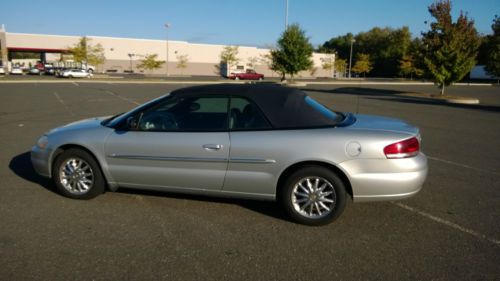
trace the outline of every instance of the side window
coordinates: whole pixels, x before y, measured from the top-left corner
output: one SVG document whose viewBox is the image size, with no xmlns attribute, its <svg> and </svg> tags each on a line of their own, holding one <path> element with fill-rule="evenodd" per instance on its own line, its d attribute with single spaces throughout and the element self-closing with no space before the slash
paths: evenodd
<svg viewBox="0 0 500 281">
<path fill-rule="evenodd" d="M 267 120 L 263 115 L 258 107 L 246 99 L 238 97 L 232 97 L 231 100 L 229 122 L 229 128 L 232 130 L 261 130 L 270 129 L 271 127 Z"/>
<path fill-rule="evenodd" d="M 144 131 L 222 131 L 227 130 L 227 112 L 229 99 L 226 97 L 191 97 L 177 98 L 173 97 L 145 111 L 139 118 L 138 129 Z"/>
</svg>

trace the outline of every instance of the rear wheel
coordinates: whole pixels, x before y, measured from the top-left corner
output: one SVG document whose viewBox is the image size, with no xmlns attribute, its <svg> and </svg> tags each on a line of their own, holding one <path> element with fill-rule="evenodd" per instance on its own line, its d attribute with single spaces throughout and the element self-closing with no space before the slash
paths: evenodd
<svg viewBox="0 0 500 281">
<path fill-rule="evenodd" d="M 52 171 L 52 177 L 59 192 L 64 196 L 75 199 L 90 199 L 95 197 L 104 192 L 105 187 L 105 183 L 99 166 L 92 156 L 88 153 L 79 149 L 68 149 L 60 154 L 55 160 Z"/>
<path fill-rule="evenodd" d="M 317 166 L 306 166 L 295 172 L 286 180 L 280 195 L 280 199 L 286 211 L 293 220 L 299 223 L 309 225 L 324 225 L 330 223 L 340 216 L 345 207 L 346 199 L 346 194 L 345 187 L 341 179 L 333 172 L 325 167 Z"/>
</svg>

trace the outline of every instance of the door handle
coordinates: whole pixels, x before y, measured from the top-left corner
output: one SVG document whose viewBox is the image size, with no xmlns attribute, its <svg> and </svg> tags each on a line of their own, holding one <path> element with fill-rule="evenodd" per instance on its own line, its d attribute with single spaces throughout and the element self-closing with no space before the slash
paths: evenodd
<svg viewBox="0 0 500 281">
<path fill-rule="evenodd" d="M 221 149 L 222 147 L 223 149 L 223 145 L 217 144 L 207 144 L 203 145 L 203 148 L 208 151 L 216 151 Z"/>
</svg>

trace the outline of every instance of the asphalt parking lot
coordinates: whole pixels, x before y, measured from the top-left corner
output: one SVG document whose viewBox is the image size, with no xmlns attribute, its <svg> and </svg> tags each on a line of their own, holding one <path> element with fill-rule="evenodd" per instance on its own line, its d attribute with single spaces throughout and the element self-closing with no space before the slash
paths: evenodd
<svg viewBox="0 0 500 281">
<path fill-rule="evenodd" d="M 50 182 L 35 175 L 29 160 L 29 151 L 39 135 L 51 128 L 84 118 L 119 113 L 186 84 L 83 83 L 78 80 L 65 83 L 0 83 L 0 160 L 0 280 L 436 280 L 500 280 L 500 86 L 456 86 L 449 89 L 449 93 L 479 98 L 480 105 L 457 105 L 405 98 L 397 95 L 402 92 L 438 92 L 433 86 L 316 85 L 304 89 L 323 103 L 338 110 L 383 115 L 404 119 L 420 127 L 423 138 L 423 150 L 429 157 L 429 176 L 421 192 L 411 199 L 395 202 L 349 204 L 343 214 L 335 223 L 322 227 L 308 227 L 289 222 L 278 206 L 271 202 L 211 198 L 127 189 L 106 193 L 90 201 L 78 201 L 65 198 L 55 193 Z"/>
</svg>

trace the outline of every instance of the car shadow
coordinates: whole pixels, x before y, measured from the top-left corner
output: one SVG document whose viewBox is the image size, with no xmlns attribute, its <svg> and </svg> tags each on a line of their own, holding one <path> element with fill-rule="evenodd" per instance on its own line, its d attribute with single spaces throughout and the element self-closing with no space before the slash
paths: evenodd
<svg viewBox="0 0 500 281">
<path fill-rule="evenodd" d="M 128 188 L 119 188 L 116 192 L 124 194 L 139 195 L 158 197 L 166 197 L 176 199 L 206 202 L 211 202 L 223 204 L 229 204 L 238 205 L 248 210 L 281 220 L 289 220 L 279 204 L 273 201 L 262 201 L 256 200 L 235 198 L 223 197 L 216 197 L 200 195 L 178 193 L 163 191 L 148 190 Z"/>
<path fill-rule="evenodd" d="M 56 190 L 49 179 L 41 176 L 36 173 L 31 163 L 30 156 L 30 152 L 25 152 L 12 158 L 10 162 L 9 161 L 9 166 L 10 170 L 14 172 L 19 177 L 30 182 L 35 183 L 52 192 L 56 193 Z"/>
<path fill-rule="evenodd" d="M 262 201 L 232 198 L 222 198 L 205 196 L 167 192 L 148 190 L 143 190 L 127 188 L 120 188 L 117 192 L 124 194 L 152 196 L 157 197 L 165 197 L 177 199 L 205 202 L 213 202 L 227 204 L 235 204 L 251 211 L 282 220 L 289 220 L 284 212 L 276 202 L 270 201 Z M 51 180 L 41 176 L 36 173 L 31 163 L 30 156 L 30 152 L 25 152 L 12 158 L 9 164 L 9 168 L 18 176 L 23 179 L 41 186 L 47 190 L 61 196 L 57 191 Z"/>
<path fill-rule="evenodd" d="M 426 105 L 434 105 L 465 109 L 477 110 L 500 113 L 500 106 L 496 105 L 478 104 L 463 104 L 451 103 L 434 99 L 422 97 L 423 98 L 417 97 L 403 96 L 400 94 L 408 93 L 408 91 L 401 91 L 390 89 L 379 89 L 367 87 L 340 87 L 342 88 L 328 89 L 307 89 L 308 92 L 315 92 L 328 94 L 345 95 L 352 95 L 364 97 L 368 99 L 388 101 L 392 102 L 407 103 Z"/>
</svg>

